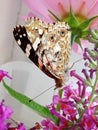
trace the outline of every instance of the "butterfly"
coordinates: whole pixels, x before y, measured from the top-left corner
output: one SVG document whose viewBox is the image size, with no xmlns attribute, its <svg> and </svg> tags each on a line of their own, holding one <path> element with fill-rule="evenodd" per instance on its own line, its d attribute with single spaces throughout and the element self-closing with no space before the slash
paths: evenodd
<svg viewBox="0 0 98 130">
<path fill-rule="evenodd" d="M 70 57 L 71 47 L 71 31 L 69 26 L 67 23 L 58 21 L 59 22 L 51 23 L 46 23 L 41 20 L 37 18 L 27 18 L 25 26 L 19 25 L 14 28 L 13 33 L 15 39 L 20 47 L 24 52 L 29 59 L 40 69 L 48 76 L 53 79 L 54 79 L 56 84 L 55 83 L 56 88 L 62 87 L 65 81 L 65 75 L 68 69 L 68 65 Z"/>
</svg>

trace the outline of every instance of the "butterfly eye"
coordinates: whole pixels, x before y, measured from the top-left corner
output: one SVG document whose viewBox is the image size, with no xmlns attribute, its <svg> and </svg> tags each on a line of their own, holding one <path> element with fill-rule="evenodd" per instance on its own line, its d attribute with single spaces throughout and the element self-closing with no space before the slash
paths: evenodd
<svg viewBox="0 0 98 130">
<path fill-rule="evenodd" d="M 60 32 L 60 36 L 63 37 L 65 36 L 65 30 L 61 30 Z"/>
</svg>

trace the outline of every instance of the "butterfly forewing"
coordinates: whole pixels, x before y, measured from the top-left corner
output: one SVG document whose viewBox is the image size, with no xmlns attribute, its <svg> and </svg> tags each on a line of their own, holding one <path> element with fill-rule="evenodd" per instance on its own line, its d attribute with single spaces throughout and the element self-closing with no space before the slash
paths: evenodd
<svg viewBox="0 0 98 130">
<path fill-rule="evenodd" d="M 14 36 L 18 44 L 29 58 L 45 73 L 56 81 L 56 87 L 60 87 L 62 86 L 65 73 L 66 70 L 68 66 L 70 55 L 71 46 L 70 42 L 71 36 L 71 32 L 68 25 L 63 22 L 59 22 L 51 24 L 47 24 L 36 18 L 29 18 L 28 20 L 27 18 L 27 23 L 25 27 L 23 26 L 18 26 L 14 29 L 13 34 L 14 32 Z"/>
</svg>

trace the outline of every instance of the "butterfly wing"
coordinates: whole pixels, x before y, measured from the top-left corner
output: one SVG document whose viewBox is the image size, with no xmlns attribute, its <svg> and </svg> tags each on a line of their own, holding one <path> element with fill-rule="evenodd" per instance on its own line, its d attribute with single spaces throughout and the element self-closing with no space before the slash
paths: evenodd
<svg viewBox="0 0 98 130">
<path fill-rule="evenodd" d="M 27 20 L 26 29 L 28 36 L 32 44 L 32 46 L 36 52 L 36 53 L 41 60 L 44 65 L 49 71 L 51 74 L 60 79 L 63 79 L 68 68 L 67 66 L 68 66 L 70 56 L 71 44 L 71 32 L 69 27 L 67 23 L 63 22 L 58 22 L 51 24 L 52 23 L 47 24 L 36 18 L 34 19 L 31 18 Z"/>
<path fill-rule="evenodd" d="M 54 24 L 47 24 L 36 18 L 29 18 L 27 21 L 27 22 L 26 26 L 18 26 L 15 28 L 14 29 L 13 33 L 16 40 L 18 44 L 24 52 L 28 58 L 30 58 L 35 64 L 37 66 L 46 74 L 50 77 L 54 79 L 56 83 L 56 87 L 61 87 L 63 83 L 63 79 L 65 71 L 65 66 L 69 65 L 68 64 L 70 51 L 70 35 L 69 26 L 64 24 L 66 23 L 65 22 L 61 23 L 61 22 Z"/>
<path fill-rule="evenodd" d="M 62 86 L 62 80 L 57 78 L 49 72 L 49 71 L 42 62 L 39 58 L 32 46 L 32 44 L 28 38 L 27 31 L 26 33 L 26 28 L 23 26 L 19 26 L 21 25 L 17 26 L 14 28 L 13 33 L 14 37 L 17 42 L 17 43 L 29 59 L 39 68 L 43 71 L 46 75 L 55 80 L 56 84 L 56 87 L 58 87 Z"/>
</svg>

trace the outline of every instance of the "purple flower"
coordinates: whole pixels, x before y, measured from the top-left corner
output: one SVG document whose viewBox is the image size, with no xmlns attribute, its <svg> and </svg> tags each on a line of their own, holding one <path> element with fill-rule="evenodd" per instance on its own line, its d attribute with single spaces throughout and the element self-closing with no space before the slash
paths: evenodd
<svg viewBox="0 0 98 130">
<path fill-rule="evenodd" d="M 84 59 L 84 60 L 88 60 L 90 63 L 92 60 L 92 59 L 88 52 L 88 49 L 86 48 L 85 47 L 83 55 Z"/>
<path fill-rule="evenodd" d="M 26 130 L 26 129 L 23 123 L 20 123 L 18 126 L 17 130 Z"/>
<path fill-rule="evenodd" d="M 83 98 L 86 96 L 86 87 L 87 89 L 86 85 L 83 84 L 79 81 L 77 82 L 78 86 L 78 92 L 80 97 Z"/>
<path fill-rule="evenodd" d="M 92 79 L 94 74 L 96 71 L 96 69 L 91 69 L 89 70 L 90 74 L 90 78 Z"/>
<path fill-rule="evenodd" d="M 53 104 L 56 105 L 59 103 L 60 97 L 59 95 L 54 95 L 53 98 Z"/>
<path fill-rule="evenodd" d="M 75 104 L 69 99 L 74 99 L 76 101 L 80 101 L 80 98 L 77 92 L 76 93 L 77 89 L 73 89 L 73 86 L 71 85 L 67 85 L 69 86 L 64 87 L 64 99 L 63 97 L 62 101 L 67 101 L 71 104 Z"/>
<path fill-rule="evenodd" d="M 2 100 L 2 102 L 0 104 L 0 130 L 7 130 L 9 128 L 10 124 L 11 123 L 6 123 L 6 121 L 8 118 L 9 120 L 13 112 L 11 107 L 7 107 L 4 103 L 4 100 Z"/>
<path fill-rule="evenodd" d="M 59 130 L 59 127 L 55 125 L 55 124 L 50 121 L 50 119 L 45 119 L 47 120 L 43 120 L 41 123 L 43 127 L 43 130 Z"/>
<path fill-rule="evenodd" d="M 20 123 L 18 126 L 14 127 L 10 127 L 6 130 L 26 130 L 26 129 L 23 123 Z"/>
<path fill-rule="evenodd" d="M 86 79 L 89 79 L 89 76 L 86 69 L 82 69 L 82 73 L 85 75 Z"/>
<path fill-rule="evenodd" d="M 61 103 L 61 108 L 59 109 L 63 110 L 63 112 L 64 114 L 67 119 L 72 121 L 76 119 L 77 111 L 73 105 L 70 105 L 65 103 Z"/>
<path fill-rule="evenodd" d="M 73 76 L 79 80 L 84 83 L 84 79 L 79 75 L 77 74 L 75 70 L 72 70 L 70 73 L 71 78 Z"/>
<path fill-rule="evenodd" d="M 12 79 L 13 78 L 9 76 L 8 72 L 4 71 L 5 70 L 0 70 L 0 81 L 5 77 L 10 78 L 8 79 Z"/>
<path fill-rule="evenodd" d="M 2 100 L 0 104 L 0 130 L 26 130 L 26 129 L 23 123 L 21 123 L 17 126 L 15 127 L 11 127 L 10 119 L 13 112 L 12 108 L 7 106 L 4 104 L 4 100 Z"/>
<path fill-rule="evenodd" d="M 82 119 L 81 124 L 85 130 L 92 130 L 90 129 L 95 130 L 97 130 L 98 129 L 97 125 L 98 127 L 98 124 L 97 119 L 95 115 L 95 111 L 98 106 L 98 105 L 95 105 L 95 107 L 92 103 L 91 106 L 86 110 Z"/>
</svg>

